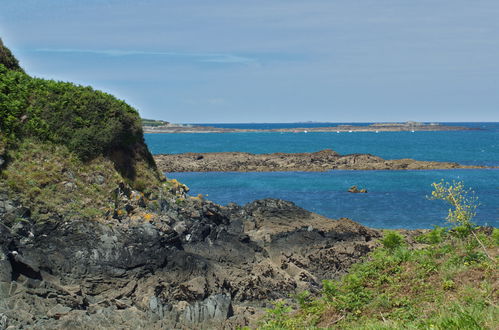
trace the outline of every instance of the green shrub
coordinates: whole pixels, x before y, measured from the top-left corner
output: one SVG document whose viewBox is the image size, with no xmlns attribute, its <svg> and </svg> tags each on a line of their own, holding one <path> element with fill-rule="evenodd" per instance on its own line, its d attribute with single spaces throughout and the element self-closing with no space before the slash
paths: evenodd
<svg viewBox="0 0 499 330">
<path fill-rule="evenodd" d="M 495 228 L 493 229 L 492 238 L 495 245 L 499 245 L 499 228 Z"/>
<path fill-rule="evenodd" d="M 306 291 L 301 292 L 295 296 L 295 298 L 301 308 L 303 309 L 310 306 L 313 300 L 309 291 L 305 290 Z"/>
<path fill-rule="evenodd" d="M 448 212 L 446 220 L 452 225 L 456 227 L 456 232 L 460 235 L 469 235 L 474 226 L 472 220 L 476 213 L 476 209 L 478 205 L 478 200 L 473 191 L 469 189 L 465 189 L 463 182 L 455 181 L 451 183 L 440 181 L 442 182 L 432 184 L 434 189 L 432 192 L 430 199 L 436 199 L 443 200 L 449 203 L 452 207 Z"/>
<path fill-rule="evenodd" d="M 446 228 L 438 226 L 435 226 L 434 229 L 429 232 L 425 234 L 423 234 L 417 237 L 416 240 L 417 241 L 421 243 L 434 244 L 442 243 L 447 235 Z"/>
<path fill-rule="evenodd" d="M 274 308 L 268 309 L 266 311 L 267 315 L 266 316 L 266 321 L 262 328 L 263 329 L 280 329 L 289 327 L 289 315 L 292 311 L 292 308 L 281 301 L 277 301 L 274 305 Z"/>
<path fill-rule="evenodd" d="M 26 140 L 65 146 L 81 160 L 87 162 L 102 156 L 111 160 L 115 168 L 122 176 L 126 182 L 136 189 L 144 191 L 152 184 L 158 183 L 162 176 L 157 170 L 153 159 L 144 142 L 141 121 L 137 112 L 134 108 L 106 93 L 72 83 L 33 78 L 26 74 L 18 67 L 14 57 L 0 42 L 0 154 L 7 154 L 17 148 Z"/>
<path fill-rule="evenodd" d="M 19 65 L 18 60 L 15 58 L 7 47 L 5 47 L 1 39 L 0 40 L 0 64 L 2 64 L 7 68 L 11 70 L 21 71 L 22 72 L 23 71 Z"/>
<path fill-rule="evenodd" d="M 394 231 L 390 230 L 386 230 L 384 234 L 384 236 L 381 240 L 381 242 L 385 248 L 390 249 L 388 250 L 393 250 L 402 246 L 405 244 L 405 240 L 403 236 L 400 234 Z"/>
<path fill-rule="evenodd" d="M 451 315 L 447 316 L 442 319 L 438 325 L 439 330 L 440 329 L 484 329 L 479 322 L 472 314 L 465 311 L 458 311 Z"/>
<path fill-rule="evenodd" d="M 325 299 L 331 301 L 340 293 L 339 288 L 339 286 L 337 282 L 332 280 L 323 280 L 322 283 L 323 286 L 322 293 Z"/>
<path fill-rule="evenodd" d="M 63 82 L 33 78 L 21 72 L 9 70 L 4 66 L 0 64 L 0 129 L 12 140 L 28 137 L 65 145 L 83 160 L 92 159 L 100 155 L 106 154 L 115 149 L 125 149 L 135 143 L 143 141 L 141 125 L 137 111 L 125 103 L 108 94 L 85 87 Z"/>
</svg>

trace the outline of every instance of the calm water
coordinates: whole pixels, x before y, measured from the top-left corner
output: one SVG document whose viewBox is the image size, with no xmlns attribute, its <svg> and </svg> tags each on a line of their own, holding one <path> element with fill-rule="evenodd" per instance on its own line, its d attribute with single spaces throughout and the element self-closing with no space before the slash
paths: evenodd
<svg viewBox="0 0 499 330">
<path fill-rule="evenodd" d="M 307 209 L 332 218 L 348 217 L 366 225 L 379 228 L 429 228 L 436 224 L 442 225 L 449 206 L 440 201 L 431 201 L 425 198 L 431 193 L 431 183 L 443 179 L 447 181 L 460 180 L 475 191 L 480 201 L 476 221 L 481 224 L 499 226 L 499 169 L 484 170 L 383 171 L 334 171 L 317 173 L 299 172 L 253 173 L 171 173 L 167 176 L 178 179 L 189 186 L 193 195 L 200 193 L 209 195 L 209 199 L 221 204 L 232 202 L 243 204 L 256 199 L 271 197 L 290 200 Z M 483 128 L 477 131 L 441 132 L 391 132 L 373 133 L 367 132 L 345 133 L 270 133 L 146 134 L 146 140 L 153 153 L 209 152 L 222 151 L 243 151 L 257 153 L 284 152 L 309 152 L 329 148 L 342 153 L 371 153 L 386 158 L 413 158 L 421 160 L 454 161 L 466 164 L 478 164 L 499 166 L 499 123 L 465 123 L 464 125 Z M 287 124 L 227 124 L 245 128 L 294 127 Z M 345 191 L 352 185 L 368 188 L 369 194 L 350 194 Z M 310 125 L 325 126 L 314 123 Z"/>
<path fill-rule="evenodd" d="M 146 134 L 146 140 L 153 153 L 213 152 L 230 151 L 242 151 L 256 153 L 287 152 L 311 152 L 329 148 L 342 154 L 355 153 L 370 153 L 385 158 L 412 158 L 420 160 L 454 161 L 466 164 L 489 165 L 499 165 L 499 123 L 474 123 L 473 126 L 484 128 L 477 131 L 407 132 L 384 132 L 376 133 L 372 132 L 334 133 L 224 133 L 218 134 L 214 133 L 156 134 Z M 259 124 L 253 127 L 249 124 L 238 124 L 247 128 L 258 128 L 263 125 L 271 124 Z M 280 127 L 285 124 L 273 124 Z"/>
</svg>

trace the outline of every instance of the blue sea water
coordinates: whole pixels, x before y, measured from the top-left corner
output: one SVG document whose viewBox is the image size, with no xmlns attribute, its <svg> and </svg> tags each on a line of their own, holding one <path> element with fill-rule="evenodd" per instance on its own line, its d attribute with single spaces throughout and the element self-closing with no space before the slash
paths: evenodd
<svg viewBox="0 0 499 330">
<path fill-rule="evenodd" d="M 420 160 L 453 161 L 464 164 L 487 165 L 499 165 L 499 123 L 474 123 L 472 124 L 459 124 L 468 126 L 481 128 L 481 130 L 461 131 L 413 132 L 347 132 L 337 133 L 333 132 L 319 133 L 281 133 L 271 132 L 249 133 L 222 133 L 146 134 L 146 142 L 153 153 L 213 152 L 232 151 L 240 151 L 256 153 L 289 152 L 312 152 L 330 148 L 342 154 L 357 153 L 370 153 L 387 159 L 404 158 L 412 158 Z M 238 124 L 247 128 L 257 128 L 261 125 L 271 124 L 246 125 Z M 272 124 L 279 127 L 285 124 Z"/>
<path fill-rule="evenodd" d="M 442 180 L 448 181 L 459 180 L 475 191 L 480 203 L 475 220 L 480 224 L 499 226 L 499 169 L 477 170 L 384 171 L 277 172 L 269 173 L 224 173 L 220 172 L 198 173 L 167 173 L 168 177 L 177 179 L 190 186 L 192 195 L 207 194 L 209 199 L 221 204 L 232 202 L 243 204 L 256 199 L 272 197 L 290 200 L 304 208 L 332 218 L 348 217 L 365 225 L 377 228 L 430 228 L 434 225 L 443 225 L 449 207 L 442 201 L 427 200 L 426 196 L 431 194 L 431 183 Z M 482 128 L 482 130 L 429 132 L 397 132 L 313 133 L 227 133 L 175 134 L 146 134 L 146 141 L 153 153 L 241 151 L 257 153 L 284 152 L 311 152 L 329 148 L 344 154 L 351 153 L 370 153 L 386 158 L 412 158 L 420 160 L 451 161 L 468 164 L 499 166 L 499 123 L 459 123 L 458 125 Z M 298 127 L 293 124 L 228 124 L 246 128 Z M 352 194 L 345 191 L 353 185 L 368 189 L 368 194 Z M 318 122 L 313 125 L 324 126 Z M 303 127 L 304 123 L 295 125 Z"/>
</svg>

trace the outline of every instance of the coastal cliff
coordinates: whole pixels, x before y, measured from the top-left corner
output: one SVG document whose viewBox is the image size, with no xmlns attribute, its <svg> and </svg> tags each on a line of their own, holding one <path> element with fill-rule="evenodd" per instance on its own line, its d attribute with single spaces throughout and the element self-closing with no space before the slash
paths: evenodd
<svg viewBox="0 0 499 330">
<path fill-rule="evenodd" d="M 452 162 L 419 161 L 411 159 L 404 159 L 388 160 L 369 154 L 358 154 L 342 155 L 329 149 L 310 153 L 288 153 L 254 154 L 242 152 L 192 153 L 174 154 L 160 154 L 154 156 L 159 169 L 164 172 L 208 172 L 212 171 L 259 172 L 284 171 L 317 171 L 340 170 L 416 170 L 470 168 L 482 168 L 484 167 L 462 165 Z"/>
<path fill-rule="evenodd" d="M 203 199 L 187 196 L 188 188 L 175 180 L 169 180 L 160 173 L 144 142 L 139 116 L 135 109 L 107 94 L 83 86 L 34 78 L 24 73 L 8 50 L 1 44 L 0 62 L 0 328 L 58 329 L 187 328 L 232 328 L 254 323 L 273 299 L 285 298 L 300 291 L 319 292 L 322 279 L 338 277 L 374 247 L 381 232 L 360 225 L 348 219 L 332 220 L 304 210 L 289 202 L 271 199 L 254 202 L 244 206 L 231 205 L 223 207 Z"/>
</svg>

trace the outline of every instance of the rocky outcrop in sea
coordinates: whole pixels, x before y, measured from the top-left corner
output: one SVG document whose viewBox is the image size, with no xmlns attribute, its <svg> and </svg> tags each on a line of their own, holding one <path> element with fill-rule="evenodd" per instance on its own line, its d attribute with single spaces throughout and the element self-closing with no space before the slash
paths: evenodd
<svg viewBox="0 0 499 330">
<path fill-rule="evenodd" d="M 420 161 L 412 159 L 401 159 L 389 160 L 369 154 L 356 154 L 342 155 L 330 149 L 310 153 L 285 153 L 255 154 L 243 152 L 186 153 L 180 154 L 160 154 L 154 156 L 158 168 L 164 172 L 207 172 L 211 171 L 234 172 L 260 172 L 283 171 L 317 171 L 340 170 L 406 170 L 437 169 L 482 168 L 484 167 L 463 165 L 453 162 Z"/>
</svg>

